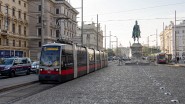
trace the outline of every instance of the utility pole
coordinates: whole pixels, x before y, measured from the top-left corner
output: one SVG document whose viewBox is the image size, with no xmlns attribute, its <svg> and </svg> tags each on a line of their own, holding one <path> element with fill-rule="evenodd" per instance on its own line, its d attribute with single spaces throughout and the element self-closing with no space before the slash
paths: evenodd
<svg viewBox="0 0 185 104">
<path fill-rule="evenodd" d="M 105 33 L 104 31 L 105 35 L 105 51 L 106 49 L 106 24 L 105 27 Z"/>
<path fill-rule="evenodd" d="M 175 19 L 174 32 L 174 42 L 175 40 L 174 44 L 174 48 L 175 52 L 174 53 L 175 59 L 177 62 L 177 54 L 176 50 L 177 52 L 176 39 L 176 9 L 175 11 Z"/>
<path fill-rule="evenodd" d="M 156 49 L 158 49 L 158 30 L 156 28 Z"/>
<path fill-rule="evenodd" d="M 117 36 L 115 36 L 116 38 L 116 44 L 117 42 L 116 47 L 116 52 L 118 56 L 118 40 Z"/>
<path fill-rule="evenodd" d="M 163 23 L 163 50 L 165 53 L 165 42 L 164 29 L 164 21 Z"/>
<path fill-rule="evenodd" d="M 150 51 L 149 44 L 149 35 L 148 37 L 148 55 Z"/>
<path fill-rule="evenodd" d="M 98 36 L 99 32 L 98 31 L 99 27 L 98 18 L 98 13 L 97 16 L 97 51 L 99 49 L 98 44 L 99 46 L 98 42 L 99 38 Z"/>
<path fill-rule="evenodd" d="M 41 21 L 42 19 L 41 24 L 41 45 L 44 45 L 44 0 L 41 0 L 41 9 L 42 7 L 41 12 Z"/>
<path fill-rule="evenodd" d="M 81 45 L 83 45 L 83 24 L 84 26 L 83 19 L 83 0 L 81 0 Z"/>
<path fill-rule="evenodd" d="M 111 48 L 111 30 L 110 33 L 110 41 L 109 46 L 110 44 L 110 50 Z"/>
</svg>

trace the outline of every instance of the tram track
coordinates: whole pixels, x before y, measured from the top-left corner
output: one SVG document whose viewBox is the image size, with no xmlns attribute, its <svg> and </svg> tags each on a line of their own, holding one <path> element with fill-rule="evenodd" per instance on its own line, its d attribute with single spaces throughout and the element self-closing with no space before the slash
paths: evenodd
<svg viewBox="0 0 185 104">
<path fill-rule="evenodd" d="M 34 82 L 36 83 L 31 83 L 23 86 L 23 85 L 12 89 L 8 89 L 4 91 L 1 91 L 0 94 L 0 104 L 11 104 L 20 100 L 24 99 L 28 97 L 36 94 L 49 89 L 54 87 L 58 85 L 59 84 L 41 84 L 38 82 Z"/>
</svg>

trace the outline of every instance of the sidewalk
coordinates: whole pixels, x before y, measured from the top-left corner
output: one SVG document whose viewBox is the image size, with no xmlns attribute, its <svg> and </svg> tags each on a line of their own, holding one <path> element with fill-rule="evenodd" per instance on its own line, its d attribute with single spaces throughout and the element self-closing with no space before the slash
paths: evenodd
<svg viewBox="0 0 185 104">
<path fill-rule="evenodd" d="M 171 63 L 168 65 L 172 66 L 183 67 L 185 67 L 185 64 L 183 60 L 180 60 L 179 63 Z"/>
<path fill-rule="evenodd" d="M 0 81 L 0 92 L 3 91 L 17 87 L 23 86 L 34 83 L 38 82 L 38 75 L 34 74 L 32 74 L 30 75 L 20 76 L 12 78 L 2 79 Z"/>
</svg>

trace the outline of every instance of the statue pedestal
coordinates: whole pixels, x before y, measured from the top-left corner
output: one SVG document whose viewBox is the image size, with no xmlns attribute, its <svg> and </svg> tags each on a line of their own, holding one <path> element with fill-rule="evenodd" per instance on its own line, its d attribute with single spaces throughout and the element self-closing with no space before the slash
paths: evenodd
<svg viewBox="0 0 185 104">
<path fill-rule="evenodd" d="M 131 47 L 130 46 L 131 49 L 132 59 L 139 60 L 143 59 L 142 58 L 142 45 L 139 43 L 133 43 Z"/>
<path fill-rule="evenodd" d="M 142 59 L 142 48 L 143 46 L 139 43 L 133 43 L 131 47 L 130 46 L 131 50 L 131 52 L 132 58 L 131 56 L 131 61 L 125 63 L 125 65 L 147 65 L 151 64 L 147 61 Z"/>
</svg>

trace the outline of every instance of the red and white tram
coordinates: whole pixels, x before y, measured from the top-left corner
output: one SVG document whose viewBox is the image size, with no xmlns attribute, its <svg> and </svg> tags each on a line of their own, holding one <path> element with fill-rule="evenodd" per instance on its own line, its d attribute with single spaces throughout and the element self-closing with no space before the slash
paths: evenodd
<svg viewBox="0 0 185 104">
<path fill-rule="evenodd" d="M 42 46 L 41 54 L 40 59 L 39 82 L 48 81 L 52 81 L 63 82 L 69 80 L 85 75 L 98 69 L 104 68 L 104 67 L 108 66 L 107 55 L 107 53 L 93 49 L 89 49 L 86 47 L 78 46 L 74 44 L 58 43 L 50 43 L 52 44 L 47 44 Z"/>
</svg>

